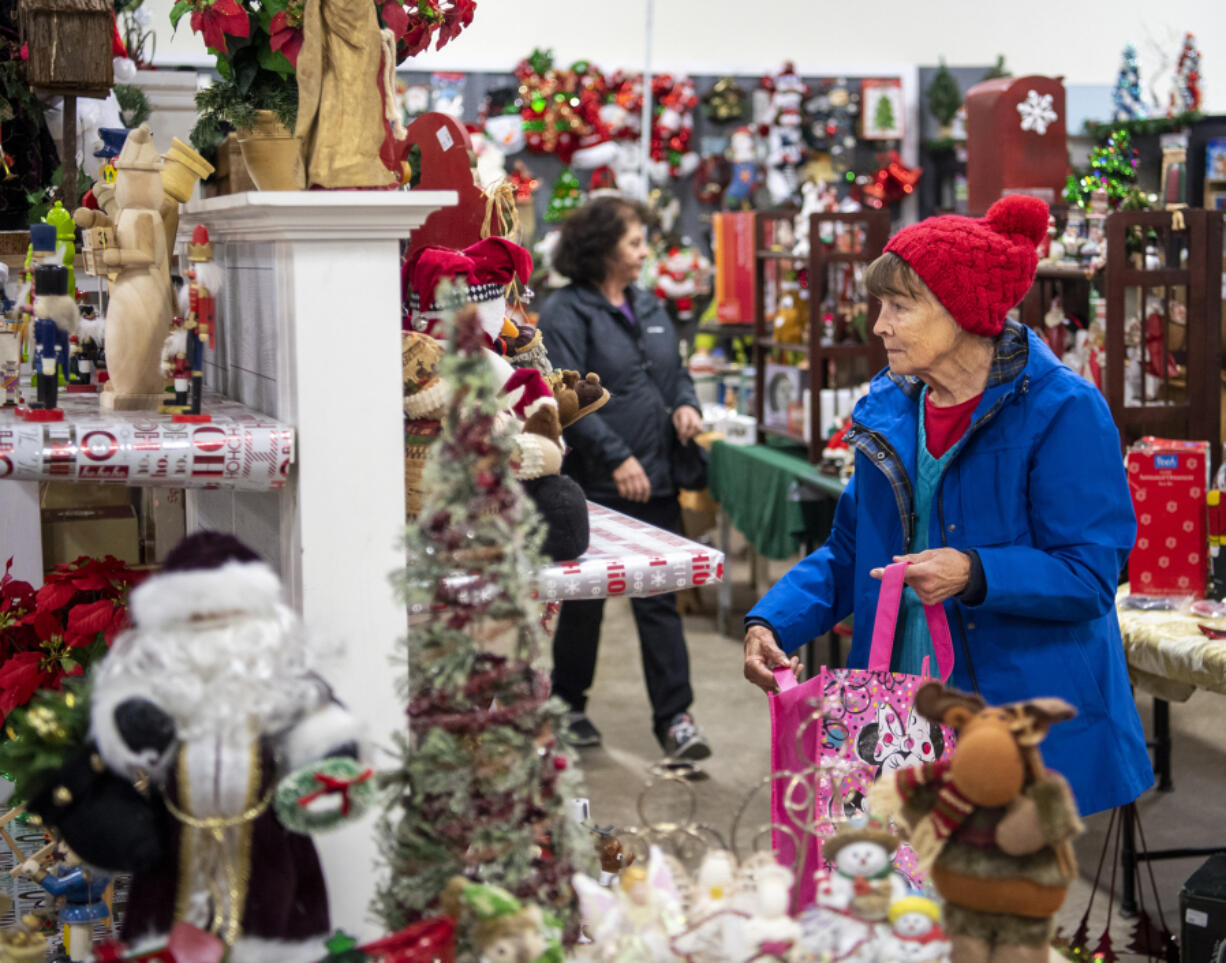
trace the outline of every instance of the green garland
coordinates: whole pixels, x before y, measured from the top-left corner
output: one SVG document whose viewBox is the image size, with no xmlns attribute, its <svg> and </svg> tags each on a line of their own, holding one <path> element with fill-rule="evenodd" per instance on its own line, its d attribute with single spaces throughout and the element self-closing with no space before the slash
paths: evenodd
<svg viewBox="0 0 1226 963">
<path fill-rule="evenodd" d="M 1093 121 L 1085 121 L 1084 131 L 1087 135 L 1101 140 L 1115 131 L 1126 131 L 1131 137 L 1163 134 L 1183 130 L 1200 120 L 1204 115 L 1199 111 L 1189 111 L 1169 117 L 1157 117 L 1111 122 L 1098 123 Z"/>
</svg>

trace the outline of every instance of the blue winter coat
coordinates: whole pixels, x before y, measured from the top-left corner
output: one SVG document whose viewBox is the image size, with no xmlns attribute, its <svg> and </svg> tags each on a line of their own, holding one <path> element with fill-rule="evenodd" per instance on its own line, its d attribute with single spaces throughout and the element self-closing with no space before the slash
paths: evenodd
<svg viewBox="0 0 1226 963">
<path fill-rule="evenodd" d="M 955 661 L 951 684 L 968 692 L 977 689 L 989 704 L 1058 696 L 1077 707 L 1077 718 L 1054 725 L 1041 749 L 1047 765 L 1067 777 L 1083 815 L 1128 803 L 1152 784 L 1153 774 L 1130 686 L 1114 602 L 1118 575 L 1135 538 L 1135 521 L 1115 427 L 1100 391 L 1058 361 L 1034 332 L 1010 321 L 999 340 L 987 389 L 938 486 L 928 545 L 978 551 L 987 591 L 977 606 L 953 598 L 944 604 L 954 641 Z M 915 476 L 921 383 L 885 371 L 874 377 L 869 394 L 858 402 L 846 440 L 856 449 L 854 478 L 839 501 L 827 543 L 790 570 L 746 616 L 769 624 L 785 651 L 792 651 L 856 612 L 849 667 L 866 667 L 880 583 L 868 573 L 908 550 L 914 518 L 911 481 Z"/>
</svg>

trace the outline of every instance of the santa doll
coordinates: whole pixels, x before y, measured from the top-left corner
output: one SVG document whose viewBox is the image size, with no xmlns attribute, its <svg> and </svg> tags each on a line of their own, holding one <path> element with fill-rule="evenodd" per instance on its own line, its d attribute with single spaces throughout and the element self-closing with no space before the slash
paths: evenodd
<svg viewBox="0 0 1226 963">
<path fill-rule="evenodd" d="M 324 880 L 314 845 L 303 829 L 316 830 L 360 813 L 373 792 L 369 772 L 358 765 L 361 729 L 356 719 L 336 702 L 317 670 L 316 654 L 294 612 L 283 601 L 280 581 L 269 567 L 232 535 L 201 531 L 185 539 L 167 556 L 163 571 L 131 592 L 129 609 L 134 626 L 120 635 L 96 672 L 90 696 L 90 743 L 62 769 L 54 787 L 29 802 L 88 864 L 133 873 L 121 937 L 133 950 L 164 944 L 173 925 L 183 921 L 216 934 L 230 947 L 229 963 L 314 961 L 331 929 Z"/>
</svg>

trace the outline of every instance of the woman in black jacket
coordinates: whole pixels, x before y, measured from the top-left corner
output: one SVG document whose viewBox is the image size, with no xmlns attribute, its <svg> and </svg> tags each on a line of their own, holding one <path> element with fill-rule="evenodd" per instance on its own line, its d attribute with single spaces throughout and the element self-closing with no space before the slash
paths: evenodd
<svg viewBox="0 0 1226 963">
<path fill-rule="evenodd" d="M 580 483 L 591 500 L 669 531 L 680 531 L 680 510 L 671 466 L 673 446 L 689 441 L 700 429 L 701 417 L 693 384 L 682 362 L 675 330 L 659 299 L 635 285 L 647 254 L 644 207 L 634 201 L 605 196 L 572 213 L 563 225 L 554 265 L 572 283 L 548 297 L 538 323 L 553 366 L 598 374 L 612 396 L 606 405 L 566 429 L 565 438 L 570 447 L 565 469 Z M 692 701 L 687 648 L 674 593 L 631 599 L 657 739 L 671 758 L 698 760 L 710 755 L 710 747 L 688 711 Z M 562 605 L 553 646 L 553 691 L 571 706 L 570 730 L 579 746 L 599 746 L 601 735 L 583 712 L 595 669 L 604 600 L 568 600 Z"/>
</svg>

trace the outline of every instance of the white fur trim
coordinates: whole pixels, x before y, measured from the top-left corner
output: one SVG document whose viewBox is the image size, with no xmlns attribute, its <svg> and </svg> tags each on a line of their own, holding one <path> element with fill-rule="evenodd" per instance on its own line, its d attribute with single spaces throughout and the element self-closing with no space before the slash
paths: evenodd
<svg viewBox="0 0 1226 963">
<path fill-rule="evenodd" d="M 432 417 L 442 411 L 448 403 L 450 396 L 449 385 L 441 379 L 437 379 L 426 388 L 404 397 L 403 407 L 406 414 L 411 418 L 425 418 Z"/>
<path fill-rule="evenodd" d="M 502 357 L 486 347 L 485 356 L 494 376 L 494 383 L 501 388 L 511 376 L 515 369 Z M 508 394 L 505 404 L 509 409 L 522 394 L 522 387 L 514 392 Z"/>
<path fill-rule="evenodd" d="M 504 295 L 491 300 L 471 302 L 476 306 L 478 315 L 483 331 L 491 338 L 498 338 L 501 332 L 506 313 L 506 299 Z"/>
<path fill-rule="evenodd" d="M 92 687 L 90 702 L 91 733 L 103 761 L 116 773 L 127 778 L 133 777 L 137 770 L 152 774 L 160 771 L 173 751 L 174 743 L 161 758 L 150 749 L 138 754 L 126 744 L 115 726 L 114 713 L 117 707 L 131 697 L 157 702 L 152 698 L 148 682 L 126 679 L 110 684 L 100 678 Z"/>
<path fill-rule="evenodd" d="M 514 437 L 515 450 L 510 460 L 510 466 L 515 477 L 520 480 L 534 479 L 546 475 L 557 474 L 561 471 L 562 457 L 561 448 L 551 440 L 535 433 L 522 433 Z"/>
<path fill-rule="evenodd" d="M 524 409 L 523 416 L 525 421 L 536 412 L 546 407 L 552 407 L 557 410 L 557 401 L 552 395 L 544 395 L 527 405 Z"/>
<path fill-rule="evenodd" d="M 228 613 L 273 614 L 281 600 L 282 590 L 280 579 L 266 563 L 230 561 L 217 568 L 176 571 L 156 575 L 132 591 L 129 602 L 134 624 L 142 630 L 185 623 L 190 616 Z"/>
<path fill-rule="evenodd" d="M 361 750 L 365 735 L 365 728 L 361 721 L 338 703 L 330 703 L 311 713 L 289 730 L 284 739 L 283 747 L 287 768 L 292 771 L 324 758 L 329 751 L 348 742 L 356 742 Z"/>
<path fill-rule="evenodd" d="M 232 948 L 226 958 L 229 963 L 313 963 L 319 959 L 323 952 L 323 945 L 330 935 L 326 932 L 313 939 L 297 942 L 251 938 L 242 938 Z"/>
</svg>

